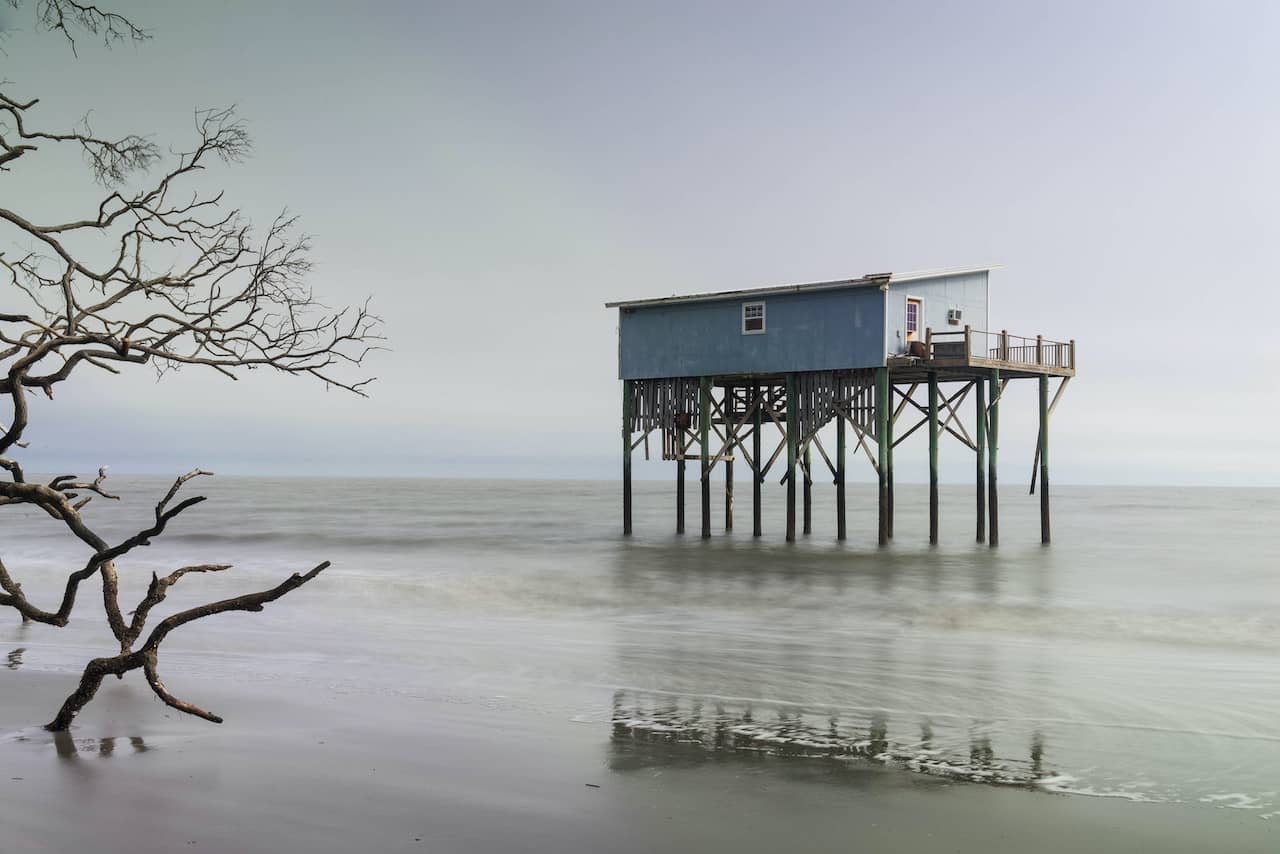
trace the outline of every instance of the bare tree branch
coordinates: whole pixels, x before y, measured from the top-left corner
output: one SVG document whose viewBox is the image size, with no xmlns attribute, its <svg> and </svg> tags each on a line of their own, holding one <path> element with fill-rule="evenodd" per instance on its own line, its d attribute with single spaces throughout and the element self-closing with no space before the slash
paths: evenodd
<svg viewBox="0 0 1280 854">
<path fill-rule="evenodd" d="M 120 14 L 104 10 L 97 6 L 71 0 L 39 0 L 35 3 L 36 23 L 40 28 L 63 35 L 74 54 L 76 50 L 75 31 L 101 37 L 103 44 L 108 46 L 123 41 L 142 41 L 150 38 L 150 34 Z M 21 0 L 7 0 L 15 9 L 22 5 Z"/>
<path fill-rule="evenodd" d="M 192 621 L 231 611 L 256 611 L 316 577 L 329 565 L 325 562 L 270 589 L 194 607 L 159 619 L 142 641 L 154 611 L 165 602 L 168 590 L 185 577 L 229 570 L 225 563 L 197 563 L 151 577 L 146 593 L 127 618 L 121 608 L 118 564 L 162 534 L 175 518 L 204 501 L 204 496 L 182 497 L 183 486 L 210 473 L 198 468 L 178 478 L 155 505 L 151 524 L 118 542 L 108 542 L 84 516 L 92 499 L 118 500 L 107 487 L 105 466 L 91 480 L 67 473 L 42 483 L 29 480 L 20 459 L 31 424 L 33 393 L 52 399 L 57 388 L 86 366 L 113 375 L 144 365 L 161 377 L 185 367 L 209 370 L 233 380 L 259 369 L 315 380 L 363 396 L 371 380 L 361 366 L 382 341 L 380 320 L 365 302 L 334 310 L 315 297 L 308 285 L 310 241 L 287 211 L 260 229 L 206 182 L 210 167 L 240 163 L 253 149 L 246 127 L 231 108 L 196 110 L 189 148 L 163 151 L 147 134 L 96 132 L 87 117 L 75 128 L 48 127 L 40 121 L 40 99 L 7 91 L 10 84 L 0 80 L 0 178 L 21 168 L 38 177 L 64 168 L 67 153 L 85 161 L 85 189 L 99 201 L 52 220 L 23 211 L 10 194 L 0 194 L 0 511 L 36 508 L 90 552 L 84 564 L 69 571 L 56 608 L 35 605 L 0 558 L 0 607 L 12 608 L 23 621 L 61 627 L 70 620 L 82 583 L 99 578 L 105 620 L 120 648 L 116 655 L 92 659 L 49 728 L 65 731 L 106 677 L 140 669 L 155 695 L 174 709 L 217 723 L 222 718 L 172 695 L 158 674 L 159 647 L 172 631 Z M 64 38 L 74 54 L 81 36 L 94 36 L 107 45 L 148 40 L 149 33 L 122 15 L 81 0 L 0 0 L 14 7 L 33 7 L 36 28 Z M 10 541 L 0 538 L 0 553 L 13 551 Z"/>
</svg>

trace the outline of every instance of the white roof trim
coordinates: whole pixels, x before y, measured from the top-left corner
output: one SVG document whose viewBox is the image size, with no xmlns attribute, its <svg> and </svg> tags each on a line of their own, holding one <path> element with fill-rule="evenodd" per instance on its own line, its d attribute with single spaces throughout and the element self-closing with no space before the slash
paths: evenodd
<svg viewBox="0 0 1280 854">
<path fill-rule="evenodd" d="M 995 264 L 991 265 L 972 267 L 942 268 L 933 270 L 917 271 L 891 275 L 891 282 L 902 282 L 986 272 L 1002 269 L 1003 265 Z"/>
<path fill-rule="evenodd" d="M 999 265 L 951 268 L 896 274 L 890 273 L 868 274 L 858 278 L 725 291 L 611 302 L 605 304 L 605 308 L 629 308 L 653 305 L 754 298 L 777 294 L 798 293 L 877 285 L 883 287 L 893 283 L 969 274 L 999 269 Z"/>
</svg>

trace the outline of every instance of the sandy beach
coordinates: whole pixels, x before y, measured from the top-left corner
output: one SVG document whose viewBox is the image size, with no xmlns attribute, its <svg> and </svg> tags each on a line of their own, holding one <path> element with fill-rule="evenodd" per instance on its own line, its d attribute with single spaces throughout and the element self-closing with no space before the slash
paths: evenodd
<svg viewBox="0 0 1280 854">
<path fill-rule="evenodd" d="M 611 771 L 608 732 L 515 707 L 434 701 L 387 703 L 376 697 L 287 690 L 287 684 L 201 687 L 203 698 L 230 718 L 221 728 L 171 717 L 136 680 L 108 686 L 69 738 L 15 725 L 47 713 L 68 679 L 3 669 L 4 735 L 0 743 L 6 852 L 251 852 L 730 851 L 734 852 L 819 851 L 1274 851 L 1279 839 L 1274 825 L 1234 810 L 1194 810 L 940 781 L 860 763 L 735 756 L 681 761 L 678 750 L 665 749 L 666 760 Z"/>
</svg>

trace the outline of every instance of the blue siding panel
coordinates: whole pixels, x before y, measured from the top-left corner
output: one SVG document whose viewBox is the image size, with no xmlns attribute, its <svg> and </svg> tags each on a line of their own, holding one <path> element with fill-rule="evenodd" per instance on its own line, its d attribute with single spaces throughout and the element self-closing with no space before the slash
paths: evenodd
<svg viewBox="0 0 1280 854">
<path fill-rule="evenodd" d="M 711 375 L 756 374 L 877 367 L 885 364 L 885 292 L 874 285 L 803 293 L 772 294 L 765 297 L 654 305 L 620 309 L 620 378 L 628 379 Z M 766 302 L 766 333 L 743 334 L 740 327 L 743 302 Z"/>
</svg>

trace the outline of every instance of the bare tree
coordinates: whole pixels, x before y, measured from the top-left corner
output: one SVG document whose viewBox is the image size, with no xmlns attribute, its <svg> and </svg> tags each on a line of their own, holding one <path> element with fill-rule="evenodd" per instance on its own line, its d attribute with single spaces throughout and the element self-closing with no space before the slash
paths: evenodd
<svg viewBox="0 0 1280 854">
<path fill-rule="evenodd" d="M 351 377 L 380 339 L 380 321 L 363 306 L 333 311 L 320 304 L 303 283 L 309 268 L 307 240 L 286 213 L 258 231 L 218 193 L 202 191 L 195 178 L 211 164 L 239 162 L 250 150 L 250 137 L 231 109 L 197 111 L 192 146 L 168 155 L 144 135 L 98 136 L 87 126 L 55 131 L 41 128 L 37 99 L 13 94 L 0 82 L 0 183 L 16 168 L 49 169 L 47 157 L 71 146 L 83 156 L 89 176 L 102 188 L 97 207 L 57 222 L 40 222 L 11 208 L 12 199 L 0 194 L 0 510 L 35 506 L 91 550 L 91 558 L 68 575 L 60 602 L 46 610 L 32 601 L 0 558 L 0 605 L 14 609 L 23 620 L 65 627 L 76 604 L 80 586 L 94 578 L 101 586 L 105 619 L 119 646 L 118 654 L 89 661 L 79 684 L 47 727 L 61 732 L 93 697 L 105 676 L 141 669 L 154 694 L 171 707 L 216 723 L 222 719 L 172 695 L 160 679 L 157 662 L 161 645 L 172 631 L 192 621 L 228 611 L 256 611 L 321 574 L 328 562 L 288 578 L 274 588 L 179 611 L 147 628 L 148 619 L 171 587 L 187 576 L 230 569 L 220 564 L 185 566 L 162 577 L 153 574 L 146 594 L 127 619 L 120 603 L 118 563 L 162 534 L 173 519 L 206 499 L 178 496 L 187 482 L 210 473 L 198 469 L 178 478 L 155 507 L 153 524 L 120 542 L 110 543 L 91 528 L 84 511 L 91 498 L 116 499 L 105 485 L 105 468 L 93 480 L 64 475 L 42 483 L 27 479 L 19 458 L 29 431 L 31 394 L 53 395 L 59 384 L 88 370 L 113 374 L 145 365 L 162 375 L 187 365 L 210 369 L 232 379 L 256 367 L 309 378 L 361 395 L 369 379 Z M 124 17 L 75 0 L 35 0 L 35 26 L 62 35 L 75 51 L 77 34 L 106 42 L 146 40 L 149 34 Z"/>
</svg>

